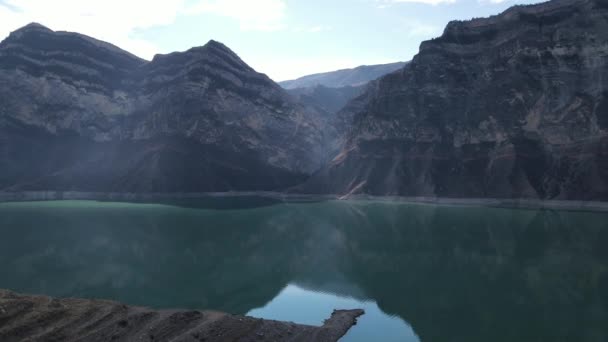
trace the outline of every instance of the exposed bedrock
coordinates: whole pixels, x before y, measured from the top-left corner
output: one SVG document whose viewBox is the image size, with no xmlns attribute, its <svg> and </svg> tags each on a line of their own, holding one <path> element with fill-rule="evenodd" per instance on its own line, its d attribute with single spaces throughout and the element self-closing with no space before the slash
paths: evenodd
<svg viewBox="0 0 608 342">
<path fill-rule="evenodd" d="M 31 24 L 14 32 L 0 45 L 0 190 L 47 189 L 144 192 L 259 190 L 275 190 L 299 183 L 326 162 L 336 136 L 326 118 L 318 112 L 299 104 L 279 86 L 265 75 L 256 72 L 223 44 L 213 41 L 185 52 L 157 55 L 150 63 L 112 45 L 77 33 L 55 32 L 37 24 Z"/>
<path fill-rule="evenodd" d="M 364 193 L 380 195 L 479 197 L 599 200 L 608 200 L 608 3 L 604 0 L 557 0 L 535 5 L 514 7 L 497 16 L 463 22 L 450 22 L 441 37 L 422 43 L 418 54 L 406 68 L 386 76 L 369 86 L 366 94 L 350 103 L 340 115 L 355 118 L 342 152 L 310 181 L 293 190 L 316 193 Z"/>
</svg>

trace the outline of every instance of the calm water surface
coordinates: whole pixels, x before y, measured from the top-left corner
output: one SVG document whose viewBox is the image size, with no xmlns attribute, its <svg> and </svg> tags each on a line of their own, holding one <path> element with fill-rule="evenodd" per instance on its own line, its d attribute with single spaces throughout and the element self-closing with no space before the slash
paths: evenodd
<svg viewBox="0 0 608 342">
<path fill-rule="evenodd" d="M 159 204 L 133 204 L 79 201 L 0 203 L 0 288 L 47 295 L 114 299 L 130 304 L 164 308 L 210 309 L 320 326 L 334 308 L 364 308 L 366 313 L 343 341 L 608 341 L 608 213 L 546 211 L 419 205 L 399 203 L 351 201 L 288 203 L 256 198 L 220 198 Z"/>
</svg>

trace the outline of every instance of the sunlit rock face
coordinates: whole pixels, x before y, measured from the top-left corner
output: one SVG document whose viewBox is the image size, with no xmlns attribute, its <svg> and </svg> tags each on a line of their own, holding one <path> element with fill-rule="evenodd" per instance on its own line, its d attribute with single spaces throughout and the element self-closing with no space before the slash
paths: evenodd
<svg viewBox="0 0 608 342">
<path fill-rule="evenodd" d="M 185 52 L 155 56 L 150 63 L 110 44 L 75 33 L 55 32 L 37 24 L 31 24 L 14 32 L 0 44 L 0 190 L 65 190 L 143 192 L 256 190 L 274 190 L 299 183 L 326 161 L 331 139 L 336 134 L 327 132 L 329 126 L 317 111 L 301 106 L 265 75 L 256 72 L 223 44 L 213 41 Z"/>
<path fill-rule="evenodd" d="M 563 199 L 608 200 L 608 2 L 604 0 L 558 0 L 531 6 L 516 6 L 494 17 L 449 23 L 441 37 L 422 43 L 419 53 L 404 70 L 386 76 L 370 86 L 364 98 L 353 101 L 342 114 L 354 116 L 353 130 L 341 154 L 301 189 L 309 192 L 362 193 L 381 195 Z"/>
</svg>

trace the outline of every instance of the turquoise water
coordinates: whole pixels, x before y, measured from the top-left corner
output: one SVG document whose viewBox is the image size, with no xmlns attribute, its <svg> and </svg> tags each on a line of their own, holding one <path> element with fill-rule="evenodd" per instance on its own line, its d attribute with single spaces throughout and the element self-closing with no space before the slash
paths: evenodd
<svg viewBox="0 0 608 342">
<path fill-rule="evenodd" d="M 249 197 L 180 201 L 162 204 L 134 204 L 80 201 L 0 203 L 0 287 L 21 292 L 62 296 L 115 299 L 129 304 L 165 308 L 210 309 L 320 326 L 333 309 L 365 308 L 366 313 L 342 340 L 351 341 L 608 341 L 608 215 L 604 213 L 437 206 L 382 202 L 346 201 L 288 203 Z"/>
</svg>

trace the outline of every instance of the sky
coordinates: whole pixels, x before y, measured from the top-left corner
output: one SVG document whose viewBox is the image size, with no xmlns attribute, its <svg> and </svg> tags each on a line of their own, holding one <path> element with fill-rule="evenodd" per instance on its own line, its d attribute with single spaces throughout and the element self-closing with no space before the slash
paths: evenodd
<svg viewBox="0 0 608 342">
<path fill-rule="evenodd" d="M 194 46 L 201 46 L 211 39 L 223 42 L 255 69 L 268 75 L 277 82 L 310 74 L 360 66 L 410 60 L 417 52 L 421 42 L 441 35 L 444 27 L 450 20 L 465 20 L 497 14 L 513 5 L 541 2 L 537 0 L 164 0 L 0 0 L 0 39 L 4 39 L 11 32 L 31 22 L 37 22 L 55 30 L 78 32 L 109 42 L 150 61 L 155 54 L 186 50 Z"/>
</svg>

